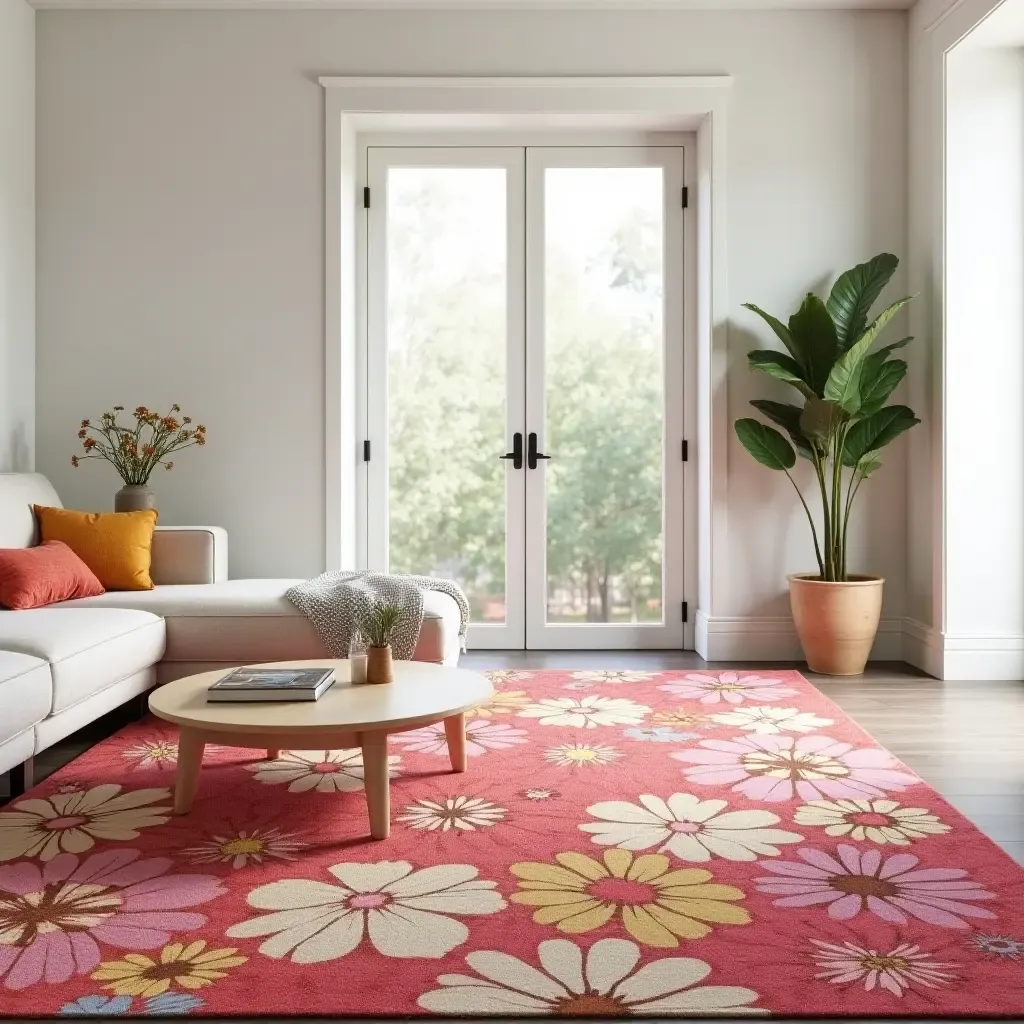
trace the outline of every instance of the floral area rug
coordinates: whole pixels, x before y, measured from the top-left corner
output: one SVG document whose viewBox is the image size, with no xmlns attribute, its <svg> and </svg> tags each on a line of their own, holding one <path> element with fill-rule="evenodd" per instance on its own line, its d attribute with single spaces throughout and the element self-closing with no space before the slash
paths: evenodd
<svg viewBox="0 0 1024 1024">
<path fill-rule="evenodd" d="M 7 1015 L 606 1015 L 1015 1016 L 1024 1009 L 1024 871 L 796 673 L 502 672 L 490 672 L 499 693 L 469 719 L 469 771 L 451 773 L 441 725 L 392 737 L 392 835 L 386 842 L 370 841 L 358 750 L 290 751 L 269 762 L 257 751 L 209 747 L 197 799 L 187 818 L 170 815 L 176 732 L 155 719 L 129 726 L 0 812 L 0 1013 Z"/>
</svg>

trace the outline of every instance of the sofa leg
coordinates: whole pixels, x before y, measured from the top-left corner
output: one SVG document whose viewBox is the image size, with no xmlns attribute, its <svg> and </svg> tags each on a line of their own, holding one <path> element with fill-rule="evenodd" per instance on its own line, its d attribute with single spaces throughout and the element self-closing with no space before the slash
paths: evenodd
<svg viewBox="0 0 1024 1024">
<path fill-rule="evenodd" d="M 131 702 L 130 715 L 133 720 L 142 720 L 148 713 L 148 703 L 149 691 L 135 697 Z"/>
<path fill-rule="evenodd" d="M 22 795 L 34 786 L 34 760 L 31 756 L 25 761 L 11 769 L 9 775 L 11 800 Z"/>
</svg>

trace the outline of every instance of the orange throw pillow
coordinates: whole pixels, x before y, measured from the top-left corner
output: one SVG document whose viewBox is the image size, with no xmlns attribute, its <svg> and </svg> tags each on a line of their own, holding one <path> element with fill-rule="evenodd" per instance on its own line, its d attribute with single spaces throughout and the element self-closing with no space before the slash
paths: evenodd
<svg viewBox="0 0 1024 1024">
<path fill-rule="evenodd" d="M 0 549 L 0 605 L 13 610 L 21 610 L 41 607 L 56 602 L 100 595 L 104 593 L 104 588 L 88 566 L 66 545 L 58 541 L 48 541 L 36 547 L 20 549 Z"/>
<path fill-rule="evenodd" d="M 150 572 L 152 540 L 158 514 L 155 509 L 125 513 L 89 513 L 35 505 L 34 510 L 39 522 L 42 541 L 55 540 L 65 543 L 92 571 L 107 590 L 147 590 L 153 588 Z"/>
</svg>

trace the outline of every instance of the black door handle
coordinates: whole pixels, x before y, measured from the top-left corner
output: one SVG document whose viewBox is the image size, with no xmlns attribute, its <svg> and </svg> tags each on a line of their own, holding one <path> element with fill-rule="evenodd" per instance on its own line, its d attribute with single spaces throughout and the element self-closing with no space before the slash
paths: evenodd
<svg viewBox="0 0 1024 1024">
<path fill-rule="evenodd" d="M 552 457 L 537 451 L 537 434 L 531 431 L 528 436 L 528 446 L 527 465 L 529 469 L 536 469 L 538 460 L 547 460 Z"/>
<path fill-rule="evenodd" d="M 522 469 L 523 463 L 523 458 L 522 433 L 516 432 L 513 436 L 513 450 L 499 457 L 502 459 L 511 459 L 513 463 L 513 468 L 517 470 Z"/>
</svg>

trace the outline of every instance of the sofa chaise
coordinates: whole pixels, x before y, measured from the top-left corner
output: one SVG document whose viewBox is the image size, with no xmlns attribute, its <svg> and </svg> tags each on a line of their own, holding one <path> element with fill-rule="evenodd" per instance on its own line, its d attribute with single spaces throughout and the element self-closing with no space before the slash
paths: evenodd
<svg viewBox="0 0 1024 1024">
<path fill-rule="evenodd" d="M 151 575 L 156 586 L 150 591 L 111 591 L 99 596 L 22 611 L 0 610 L 0 773 L 12 771 L 12 790 L 31 784 L 31 757 L 97 718 L 155 686 L 195 672 L 254 663 L 329 656 L 307 618 L 284 595 L 295 579 L 227 579 L 227 533 L 220 527 L 157 527 L 153 540 Z M 0 548 L 27 547 L 39 542 L 32 505 L 61 506 L 50 481 L 38 474 L 0 474 Z M 459 615 L 456 603 L 444 593 L 426 592 L 424 621 L 413 659 L 446 664 L 457 664 Z"/>
</svg>

